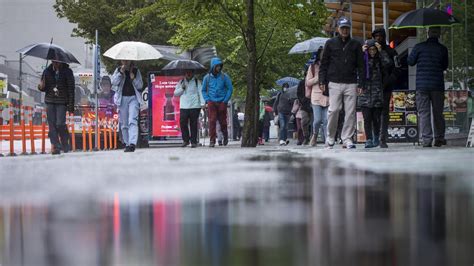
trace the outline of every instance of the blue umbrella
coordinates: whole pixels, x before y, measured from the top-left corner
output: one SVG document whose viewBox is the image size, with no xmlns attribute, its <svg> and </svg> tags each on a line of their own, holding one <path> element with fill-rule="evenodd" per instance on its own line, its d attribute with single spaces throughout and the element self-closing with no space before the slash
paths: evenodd
<svg viewBox="0 0 474 266">
<path fill-rule="evenodd" d="M 285 77 L 276 81 L 276 83 L 278 86 L 282 86 L 285 82 L 286 84 L 287 82 L 290 87 L 293 86 L 298 85 L 300 81 L 299 79 L 292 77 Z"/>
</svg>

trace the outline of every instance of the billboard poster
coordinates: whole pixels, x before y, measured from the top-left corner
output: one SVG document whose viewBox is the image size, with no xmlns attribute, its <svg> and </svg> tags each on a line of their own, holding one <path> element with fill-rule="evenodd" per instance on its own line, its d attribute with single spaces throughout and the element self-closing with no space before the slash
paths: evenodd
<svg viewBox="0 0 474 266">
<path fill-rule="evenodd" d="M 150 82 L 149 101 L 151 120 L 151 137 L 181 137 L 181 132 L 179 126 L 179 97 L 174 97 L 174 90 L 176 85 L 182 78 L 182 76 L 162 76 L 153 72 L 149 77 Z"/>
<path fill-rule="evenodd" d="M 418 130 L 418 116 L 416 110 L 416 96 L 415 91 L 393 91 L 390 103 L 389 123 L 388 132 L 388 140 L 391 142 L 417 142 L 419 133 Z"/>
<path fill-rule="evenodd" d="M 452 134 L 467 133 L 469 128 L 468 126 L 467 111 L 468 90 L 445 90 L 444 109 L 443 113 L 445 120 L 446 129 L 445 134 Z"/>
</svg>

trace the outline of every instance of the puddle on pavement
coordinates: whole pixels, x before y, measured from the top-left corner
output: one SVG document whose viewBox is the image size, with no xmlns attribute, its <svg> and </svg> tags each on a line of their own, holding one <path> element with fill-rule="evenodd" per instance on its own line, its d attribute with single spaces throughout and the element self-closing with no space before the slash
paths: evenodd
<svg viewBox="0 0 474 266">
<path fill-rule="evenodd" d="M 32 265 L 36 266 L 73 265 L 253 265 L 257 266 L 300 265 L 441 265 L 472 265 L 474 261 L 474 194 L 455 177 L 390 174 L 375 174 L 364 171 L 338 167 L 333 161 L 311 159 L 289 153 L 267 154 L 246 159 L 253 161 L 275 161 L 285 177 L 274 182 L 262 183 L 246 188 L 242 195 L 229 198 L 202 198 L 195 200 L 167 200 L 153 199 L 148 202 L 124 202 L 119 195 L 109 202 L 84 201 L 80 202 L 61 201 L 45 206 L 23 204 L 19 206 L 0 205 L 0 265 Z"/>
</svg>

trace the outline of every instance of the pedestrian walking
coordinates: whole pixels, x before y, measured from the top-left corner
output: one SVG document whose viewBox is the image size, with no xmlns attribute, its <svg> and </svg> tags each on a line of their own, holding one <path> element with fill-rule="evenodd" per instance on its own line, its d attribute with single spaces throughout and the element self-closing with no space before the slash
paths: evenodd
<svg viewBox="0 0 474 266">
<path fill-rule="evenodd" d="M 443 116 L 444 102 L 444 76 L 443 72 L 448 68 L 448 51 L 446 47 L 438 42 L 441 32 L 440 27 L 431 27 L 428 31 L 428 39 L 424 42 L 415 45 L 407 60 L 408 65 L 412 66 L 416 65 L 416 102 L 423 144 L 423 147 L 432 147 L 434 137 L 434 146 L 439 147 L 446 144 L 445 135 L 445 121 Z M 434 129 L 433 131 L 431 120 L 433 117 L 433 123 Z"/>
<path fill-rule="evenodd" d="M 43 92 L 45 92 L 45 99 L 48 125 L 49 131 L 48 135 L 53 148 L 52 149 L 52 154 L 55 155 L 60 154 L 61 150 L 67 153 L 70 149 L 68 129 L 66 125 L 66 111 L 73 115 L 74 111 L 75 82 L 73 73 L 68 64 L 53 60 L 51 64 L 44 70 L 42 76 L 38 89 Z"/>
<path fill-rule="evenodd" d="M 366 66 L 365 87 L 361 94 L 358 97 L 358 105 L 361 109 L 363 114 L 366 139 L 365 148 L 371 148 L 379 146 L 380 128 L 381 116 L 383 105 L 383 95 L 384 91 L 383 84 L 383 73 L 385 68 L 390 68 L 392 63 L 387 52 L 381 48 L 383 46 L 374 40 L 368 40 L 362 49 L 365 55 Z"/>
<path fill-rule="evenodd" d="M 345 117 L 341 137 L 343 141 L 343 148 L 356 148 L 351 138 L 355 133 L 357 93 L 361 91 L 364 86 L 363 81 L 364 67 L 362 49 L 361 44 L 350 37 L 351 22 L 347 18 L 341 17 L 338 22 L 338 28 L 339 36 L 332 38 L 326 42 L 321 62 L 319 73 L 319 84 L 323 91 L 329 89 L 328 130 L 326 142 L 328 148 L 333 148 L 335 141 L 335 136 L 337 128 L 339 113 L 344 103 Z"/>
<path fill-rule="evenodd" d="M 263 126 L 263 133 L 262 138 L 266 141 L 264 142 L 268 142 L 270 137 L 270 133 L 271 121 L 273 121 L 274 117 L 273 116 L 273 109 L 268 101 L 264 101 L 264 107 Z"/>
<path fill-rule="evenodd" d="M 232 95 L 233 89 L 232 83 L 230 78 L 226 73 L 222 72 L 223 64 L 222 60 L 217 57 L 211 59 L 211 63 L 210 72 L 203 78 L 202 89 L 202 94 L 208 108 L 209 114 L 210 147 L 214 147 L 216 142 L 216 122 L 218 119 L 223 135 L 223 145 L 228 145 L 227 115 L 227 105 Z"/>
<path fill-rule="evenodd" d="M 305 80 L 301 80 L 298 85 L 297 90 L 297 95 L 298 101 L 300 105 L 299 111 L 300 123 L 300 128 L 301 132 L 298 130 L 298 138 L 301 134 L 301 145 L 308 145 L 310 141 L 310 131 L 311 117 L 312 111 L 311 102 L 310 98 L 306 96 L 306 91 Z M 306 72 L 305 75 L 306 77 Z"/>
<path fill-rule="evenodd" d="M 273 106 L 274 114 L 278 116 L 279 136 L 279 143 L 281 146 L 290 144 L 287 138 L 288 132 L 288 125 L 290 121 L 292 107 L 293 103 L 291 99 L 288 91 L 289 87 L 289 83 L 284 83 L 282 87 L 282 91 L 278 93 L 275 101 Z"/>
<path fill-rule="evenodd" d="M 191 144 L 191 148 L 197 148 L 198 132 L 198 120 L 201 109 L 204 107 L 205 103 L 203 96 L 202 97 L 201 82 L 195 76 L 193 70 L 187 70 L 183 79 L 178 82 L 175 88 L 174 95 L 180 97 L 180 126 L 183 140 L 182 147 L 185 147 Z"/>
<path fill-rule="evenodd" d="M 392 92 L 397 81 L 401 73 L 401 69 L 398 60 L 398 54 L 396 50 L 387 45 L 386 38 L 386 33 L 384 28 L 376 28 L 372 33 L 372 38 L 382 47 L 381 49 L 387 54 L 390 61 L 390 65 L 383 66 L 383 94 L 382 111 L 380 123 L 381 124 L 380 139 L 380 148 L 388 148 L 387 142 L 388 138 L 388 130 L 390 107 L 390 103 Z"/>
<path fill-rule="evenodd" d="M 319 49 L 318 52 L 313 55 L 309 65 L 305 80 L 306 89 L 307 91 L 306 95 L 310 97 L 311 101 L 311 105 L 313 113 L 313 117 L 312 134 L 310 142 L 310 146 L 316 146 L 319 132 L 322 127 L 323 138 L 322 138 L 325 143 L 327 136 L 327 115 L 329 104 L 328 90 L 322 91 L 319 85 L 319 73 L 320 65 L 323 49 Z"/>
<path fill-rule="evenodd" d="M 126 146 L 124 152 L 134 152 L 135 150 L 138 138 L 138 121 L 140 104 L 144 104 L 141 95 L 143 84 L 141 73 L 138 68 L 129 60 L 121 60 L 121 65 L 116 68 L 112 77 L 112 90 L 115 91 L 114 98 L 114 102 L 119 108 L 120 127 L 123 141 Z"/>
</svg>

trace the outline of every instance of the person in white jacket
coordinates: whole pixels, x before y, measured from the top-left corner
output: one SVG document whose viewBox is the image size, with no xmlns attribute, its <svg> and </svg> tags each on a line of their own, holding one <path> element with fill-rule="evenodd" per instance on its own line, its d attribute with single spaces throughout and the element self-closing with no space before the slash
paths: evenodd
<svg viewBox="0 0 474 266">
<path fill-rule="evenodd" d="M 115 71 L 112 77 L 112 90 L 115 91 L 114 98 L 114 102 L 119 108 L 120 126 L 124 144 L 126 145 L 125 152 L 134 152 L 138 139 L 138 124 L 139 108 L 143 101 L 141 96 L 141 92 L 143 88 L 143 83 L 141 74 L 138 68 L 136 68 L 130 60 L 122 60 L 120 65 Z"/>
<path fill-rule="evenodd" d="M 201 82 L 194 75 L 193 70 L 187 70 L 185 76 L 186 77 L 179 81 L 175 88 L 174 96 L 180 96 L 180 127 L 181 129 L 183 142 L 182 147 L 185 147 L 191 144 L 191 148 L 196 148 L 197 146 L 198 122 L 200 111 L 204 106 L 205 104 L 201 89 Z"/>
</svg>

